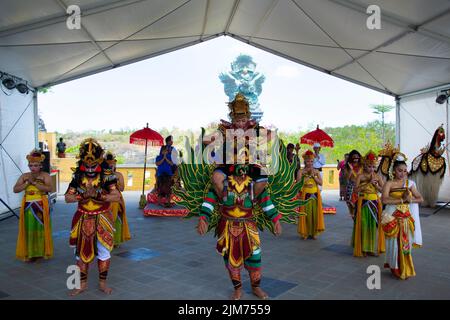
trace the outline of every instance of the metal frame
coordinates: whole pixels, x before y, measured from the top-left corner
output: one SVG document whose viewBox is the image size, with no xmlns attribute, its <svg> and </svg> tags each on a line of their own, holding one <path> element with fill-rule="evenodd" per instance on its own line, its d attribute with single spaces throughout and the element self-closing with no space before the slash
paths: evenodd
<svg viewBox="0 0 450 320">
<path fill-rule="evenodd" d="M 374 86 L 365 83 L 342 75 L 335 73 L 331 72 L 331 70 L 325 69 L 311 64 L 307 62 L 287 55 L 275 50 L 266 47 L 262 45 L 248 40 L 238 35 L 232 34 L 225 34 L 232 37 L 240 41 L 260 49 L 278 56 L 297 63 L 313 69 L 336 77 L 365 87 L 391 96 L 396 96 L 396 94 Z"/>
<path fill-rule="evenodd" d="M 65 12 L 63 15 L 59 15 L 50 17 L 46 17 L 34 22 L 21 24 L 10 28 L 6 28 L 0 29 L 0 38 L 13 35 L 19 33 L 26 32 L 32 30 L 37 29 L 66 21 L 68 16 Z M 113 2 L 106 0 L 104 4 L 88 7 L 82 10 L 84 16 L 89 16 L 95 14 L 105 12 L 114 9 L 131 5 L 145 1 L 149 0 L 117 0 Z"/>
<path fill-rule="evenodd" d="M 434 39 L 445 42 L 450 43 L 450 37 L 428 30 L 424 29 L 424 26 L 446 15 L 450 14 L 450 7 L 449 9 L 425 21 L 418 25 L 411 25 L 409 22 L 405 21 L 398 17 L 395 17 L 383 11 L 383 21 L 390 23 L 399 27 L 407 29 L 411 33 L 418 33 L 428 37 L 434 38 Z M 350 0 L 327 0 L 340 5 L 346 8 L 362 13 L 366 16 L 366 7 L 360 4 Z"/>
<path fill-rule="evenodd" d="M 189 42 L 169 49 L 116 63 L 108 56 L 107 50 L 121 43 L 129 40 L 129 38 L 170 15 L 177 10 L 194 0 L 186 0 L 157 19 L 122 39 L 113 40 L 113 44 L 103 49 L 99 46 L 100 41 L 94 38 L 90 32 L 84 26 L 83 29 L 87 37 L 86 43 L 92 43 L 98 52 L 87 59 L 72 67 L 45 84 L 38 86 L 43 87 L 58 84 L 107 70 L 183 48 L 223 35 L 229 35 L 248 44 L 298 63 L 365 87 L 393 96 L 397 96 L 371 74 L 358 60 L 374 52 L 379 52 L 379 49 L 394 43 L 410 33 L 418 33 L 450 44 L 450 37 L 425 29 L 426 25 L 450 13 L 450 8 L 418 25 L 413 25 L 391 14 L 383 12 L 383 20 L 406 30 L 402 33 L 369 50 L 365 50 L 359 57 L 354 58 L 348 52 L 349 48 L 344 48 L 305 11 L 300 2 L 291 0 L 294 5 L 300 10 L 326 35 L 341 49 L 349 55 L 350 61 L 328 70 L 289 56 L 256 43 L 253 38 L 257 39 L 256 35 L 279 2 L 279 0 L 274 0 L 269 5 L 264 15 L 256 21 L 254 30 L 251 30 L 249 36 L 233 34 L 230 29 L 241 4 L 241 0 L 234 0 L 230 13 L 226 21 L 224 31 L 213 35 L 205 35 L 211 3 L 210 0 L 206 0 L 202 26 L 198 40 Z M 0 29 L 0 38 L 63 22 L 68 18 L 65 12 L 60 15 L 43 18 L 37 21 Z M 150 0 L 117 0 L 115 1 L 107 1 L 87 7 L 82 8 L 83 16 L 88 16 L 119 8 L 130 6 Z M 358 63 L 361 68 L 366 71 L 368 75 L 381 86 L 372 85 L 339 74 L 335 72 L 352 63 Z M 81 73 L 72 77 L 65 78 L 63 77 L 75 71 L 81 66 L 102 54 L 108 62 L 108 66 L 103 66 L 91 71 Z M 364 5 L 353 0 L 329 0 L 330 2 L 366 15 L 366 9 Z M 57 4 L 65 10 L 67 6 L 64 0 L 56 0 Z M 440 58 L 438 57 L 426 57 L 430 58 Z"/>
<path fill-rule="evenodd" d="M 175 8 L 164 14 L 160 17 L 141 28 L 140 28 L 126 37 L 101 50 L 101 51 L 74 67 L 61 74 L 45 86 L 51 85 L 57 83 L 59 79 L 61 79 L 65 75 L 75 70 L 86 63 L 90 61 L 96 57 L 100 54 L 106 55 L 105 51 L 106 51 L 115 46 L 119 44 L 124 40 L 128 39 L 133 36 L 167 17 L 184 6 L 193 0 L 188 0 Z M 109 57 L 107 56 L 111 63 L 110 68 L 115 68 L 117 65 L 113 63 Z M 99 45 L 96 43 L 97 47 Z"/>
</svg>

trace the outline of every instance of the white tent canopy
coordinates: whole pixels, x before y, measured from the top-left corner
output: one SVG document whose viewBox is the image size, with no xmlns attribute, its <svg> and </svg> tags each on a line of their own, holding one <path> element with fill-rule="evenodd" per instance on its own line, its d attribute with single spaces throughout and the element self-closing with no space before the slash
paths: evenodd
<svg viewBox="0 0 450 320">
<path fill-rule="evenodd" d="M 393 95 L 400 95 L 450 83 L 450 2 L 446 0 L 207 0 L 126 0 L 121 1 L 89 0 L 0 0 L 0 70 L 28 80 L 32 87 L 52 85 L 172 51 L 222 35 L 228 35 L 252 45 L 341 78 Z M 381 10 L 381 29 L 369 30 L 366 23 L 369 16 L 366 12 L 368 5 L 378 5 Z M 70 30 L 66 23 L 70 15 L 65 12 L 69 5 L 78 5 L 81 10 L 81 29 Z"/>
<path fill-rule="evenodd" d="M 318 70 L 397 97 L 397 140 L 414 156 L 427 141 L 439 124 L 444 123 L 447 134 L 449 127 L 448 104 L 438 105 L 433 101 L 440 90 L 450 88 L 450 0 L 177 0 L 0 0 L 0 71 L 22 79 L 34 88 L 50 86 L 152 57 L 225 35 Z M 5 198 L 11 207 L 18 207 L 19 197 L 11 195 L 12 185 L 25 165 L 22 160 L 37 140 L 37 104 L 36 93 L 23 95 L 12 89 L 12 92 L 0 92 L 0 197 Z M 370 30 L 367 26 L 368 15 L 367 10 L 370 5 L 377 5 L 381 11 L 381 29 Z M 74 18 L 66 11 L 70 5 L 80 6 L 81 22 L 79 29 L 70 29 L 66 23 Z M 450 190 L 450 180 L 446 174 L 445 190 Z M 0 212 L 5 210 L 0 203 Z"/>
</svg>

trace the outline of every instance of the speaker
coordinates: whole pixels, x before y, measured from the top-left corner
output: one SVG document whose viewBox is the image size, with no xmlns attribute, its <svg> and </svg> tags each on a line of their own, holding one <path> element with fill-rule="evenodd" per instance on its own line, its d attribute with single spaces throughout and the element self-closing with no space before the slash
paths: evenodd
<svg viewBox="0 0 450 320">
<path fill-rule="evenodd" d="M 50 173 L 50 152 L 48 151 L 44 151 L 43 153 L 45 156 L 45 158 L 42 164 L 42 171 L 49 173 Z"/>
</svg>

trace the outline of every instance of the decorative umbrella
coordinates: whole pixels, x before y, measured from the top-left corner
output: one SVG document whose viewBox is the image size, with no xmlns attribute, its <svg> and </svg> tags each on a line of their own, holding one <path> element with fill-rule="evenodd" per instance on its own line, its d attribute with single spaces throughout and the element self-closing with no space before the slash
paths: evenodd
<svg viewBox="0 0 450 320">
<path fill-rule="evenodd" d="M 147 123 L 146 127 L 131 134 L 130 137 L 130 144 L 146 145 L 145 146 L 144 171 L 143 180 L 143 188 L 142 193 L 139 204 L 141 208 L 144 208 L 146 201 L 144 193 L 145 185 L 145 177 L 147 158 L 147 149 L 148 145 L 153 146 L 161 146 L 164 144 L 164 140 L 162 136 L 157 132 L 149 128 Z"/>
<path fill-rule="evenodd" d="M 334 142 L 332 138 L 326 133 L 323 130 L 319 129 L 319 125 L 318 124 L 316 130 L 310 132 L 304 135 L 300 138 L 300 143 L 305 144 L 313 145 L 316 143 L 320 143 L 321 146 L 326 147 L 332 147 L 334 146 Z"/>
</svg>

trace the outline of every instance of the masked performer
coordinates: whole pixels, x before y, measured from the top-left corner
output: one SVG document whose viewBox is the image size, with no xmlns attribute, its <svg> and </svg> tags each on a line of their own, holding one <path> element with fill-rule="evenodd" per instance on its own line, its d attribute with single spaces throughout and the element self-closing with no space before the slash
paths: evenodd
<svg viewBox="0 0 450 320">
<path fill-rule="evenodd" d="M 300 217 L 298 221 L 298 232 L 303 239 L 316 239 L 317 235 L 318 235 L 325 230 L 321 193 L 319 188 L 322 184 L 322 179 L 319 171 L 313 167 L 313 163 L 316 156 L 312 151 L 308 150 L 302 155 L 305 167 L 298 172 L 297 181 L 305 180 L 300 195 L 300 200 L 310 200 L 306 205 L 300 208 L 300 211 L 306 213 L 306 215 Z"/>
<path fill-rule="evenodd" d="M 32 261 L 42 257 L 47 259 L 53 257 L 53 247 L 51 227 L 51 223 L 47 193 L 51 191 L 52 187 L 50 174 L 42 171 L 42 163 L 46 157 L 40 151 L 35 149 L 31 153 L 27 155 L 28 165 L 30 172 L 21 175 L 15 185 L 13 191 L 17 193 L 25 191 L 20 210 L 19 228 L 16 251 L 16 257 L 21 260 L 26 261 Z"/>
<path fill-rule="evenodd" d="M 124 184 L 124 178 L 122 174 L 116 170 L 116 166 L 117 162 L 115 155 L 111 152 L 107 152 L 105 158 L 106 162 L 116 177 L 117 181 L 117 189 L 120 193 L 120 202 L 113 202 L 111 206 L 113 217 L 115 231 L 114 234 L 114 246 L 117 247 L 122 243 L 127 241 L 131 239 L 131 237 L 127 220 L 125 202 L 122 193 L 125 187 Z"/>
<path fill-rule="evenodd" d="M 245 142 L 251 144 L 261 137 L 258 135 L 262 132 L 267 133 L 267 141 L 271 141 L 272 132 L 261 127 L 255 120 L 251 120 L 251 115 L 248 101 L 242 94 L 238 93 L 233 101 L 228 103 L 230 110 L 229 115 L 232 121 L 232 123 L 222 120 L 218 130 L 222 136 L 222 142 L 229 145 L 229 151 L 226 146 L 222 148 L 223 157 L 212 174 L 212 182 L 216 195 L 222 195 L 224 187 L 227 182 L 227 178 L 231 173 L 229 170 L 231 165 L 239 161 L 237 155 L 237 147 L 233 144 L 234 138 L 232 134 L 236 132 L 238 136 L 240 132 L 250 132 L 255 133 L 255 136 L 250 138 L 250 142 Z M 250 163 L 248 174 L 251 176 L 254 183 L 254 196 L 257 197 L 264 189 L 267 185 L 268 179 L 264 167 L 255 163 Z M 246 144 L 247 151 L 253 155 L 252 150 L 253 145 Z M 205 138 L 203 144 L 209 144 L 208 138 Z M 230 151 L 232 143 L 235 149 Z"/>
<path fill-rule="evenodd" d="M 296 214 L 295 210 L 302 202 L 293 200 L 301 188 L 301 183 L 296 184 L 294 174 L 297 164 L 295 158 L 291 165 L 288 160 L 285 146 L 276 139 L 272 146 L 272 155 L 276 157 L 279 168 L 271 175 L 263 176 L 260 171 L 261 165 L 250 161 L 248 144 L 231 150 L 235 160 L 241 156 L 246 160 L 242 163 L 237 162 L 230 164 L 222 165 L 199 163 L 182 163 L 178 169 L 184 188 L 174 188 L 174 192 L 178 199 L 177 203 L 185 207 L 190 211 L 189 216 L 199 216 L 199 221 L 197 227 L 198 232 L 202 235 L 211 229 L 215 229 L 215 234 L 218 238 L 216 248 L 218 253 L 223 256 L 224 262 L 234 288 L 231 298 L 237 300 L 242 297 L 241 269 L 245 267 L 249 272 L 253 295 L 265 300 L 268 296 L 260 287 L 261 279 L 261 250 L 258 229 L 268 228 L 276 235 L 281 234 L 281 226 L 280 221 L 295 223 Z M 239 128 L 244 129 L 255 128 L 255 123 L 250 118 L 249 105 L 243 96 L 238 94 L 235 99 L 229 104 L 232 123 L 227 123 L 223 121 L 220 127 L 222 133 L 226 133 L 225 129 Z M 193 155 L 195 150 L 190 150 Z"/>
<path fill-rule="evenodd" d="M 411 203 L 421 203 L 423 199 L 416 187 L 414 182 L 408 179 L 408 172 L 406 162 L 406 156 L 398 151 L 393 157 L 391 163 L 390 176 L 390 180 L 384 185 L 382 193 L 382 201 L 386 206 L 383 212 L 381 221 L 386 240 L 386 258 L 385 267 L 390 269 L 393 275 L 398 278 L 403 280 L 416 275 L 412 258 L 412 252 L 414 237 L 415 222 L 410 210 Z"/>
<path fill-rule="evenodd" d="M 379 195 L 382 191 L 383 183 L 382 179 L 375 171 L 377 164 L 377 156 L 374 152 L 370 151 L 362 158 L 363 172 L 356 179 L 355 191 L 359 194 L 356 208 L 356 212 L 353 230 L 352 243 L 354 249 L 353 256 L 360 257 L 368 255 L 376 256 L 380 253 L 385 252 L 384 234 L 381 225 L 382 204 Z"/>
<path fill-rule="evenodd" d="M 78 207 L 72 221 L 72 227 L 70 237 L 70 245 L 75 247 L 75 252 L 81 276 L 81 287 L 72 291 L 73 296 L 86 290 L 89 264 L 97 257 L 98 262 L 100 290 L 109 295 L 113 289 L 107 287 L 106 282 L 111 257 L 110 253 L 114 244 L 114 222 L 111 209 L 111 203 L 120 201 L 120 193 L 117 189 L 117 181 L 113 171 L 105 166 L 103 155 L 104 151 L 96 139 L 89 138 L 80 143 L 78 167 L 74 170 L 73 178 L 64 197 L 67 203 L 78 202 Z"/>
<path fill-rule="evenodd" d="M 411 179 L 417 183 L 417 187 L 419 191 L 423 196 L 424 200 L 421 206 L 434 208 L 435 206 L 446 169 L 446 164 L 445 159 L 442 155 L 446 149 L 444 145 L 445 133 L 442 124 L 435 132 L 429 145 L 421 150 L 421 154 L 412 160 L 411 172 L 410 170 Z"/>
</svg>

